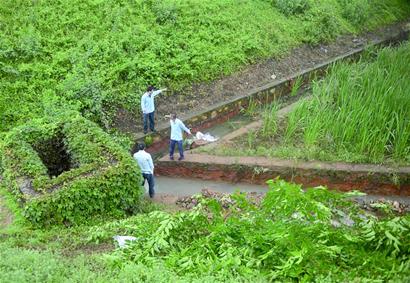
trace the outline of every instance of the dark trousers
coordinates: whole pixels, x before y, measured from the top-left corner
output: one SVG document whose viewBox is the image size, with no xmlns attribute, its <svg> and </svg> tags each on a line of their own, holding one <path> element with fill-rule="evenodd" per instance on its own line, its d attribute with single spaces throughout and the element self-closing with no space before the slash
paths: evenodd
<svg viewBox="0 0 410 283">
<path fill-rule="evenodd" d="M 147 180 L 149 187 L 149 195 L 152 199 L 153 198 L 155 193 L 154 188 L 154 178 L 153 174 L 142 173 L 143 179 L 142 186 L 146 185 L 145 184 L 146 179 Z"/>
<path fill-rule="evenodd" d="M 183 150 L 183 143 L 181 139 L 181 141 L 171 140 L 170 141 L 170 146 L 169 153 L 170 157 L 173 157 L 175 146 L 177 143 L 178 145 L 178 149 L 180 157 L 184 157 Z"/>
<path fill-rule="evenodd" d="M 151 131 L 155 131 L 154 116 L 154 112 L 150 112 L 152 113 L 144 113 L 143 116 L 144 134 L 145 133 L 148 131 L 148 119 L 149 121 Z"/>
</svg>

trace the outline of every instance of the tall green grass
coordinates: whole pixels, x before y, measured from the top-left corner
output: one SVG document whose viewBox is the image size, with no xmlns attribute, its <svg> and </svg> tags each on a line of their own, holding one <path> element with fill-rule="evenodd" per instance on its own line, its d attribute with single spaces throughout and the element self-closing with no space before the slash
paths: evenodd
<svg viewBox="0 0 410 283">
<path fill-rule="evenodd" d="M 331 151 L 342 156 L 355 154 L 359 160 L 371 162 L 383 162 L 386 158 L 403 162 L 410 162 L 410 44 L 406 44 L 396 48 L 388 48 L 381 50 L 373 60 L 369 62 L 369 58 L 364 58 L 358 63 L 351 65 L 344 63 L 335 65 L 326 80 L 313 84 L 313 99 L 302 103 L 290 114 L 285 135 L 287 144 L 295 144 L 295 141 L 303 141 L 304 146 L 309 148 L 314 147 Z"/>
<path fill-rule="evenodd" d="M 261 132 L 263 137 L 267 137 L 275 135 L 278 129 L 278 127 L 277 112 L 280 106 L 279 104 L 275 102 L 265 108 L 262 113 L 263 119 Z"/>
</svg>

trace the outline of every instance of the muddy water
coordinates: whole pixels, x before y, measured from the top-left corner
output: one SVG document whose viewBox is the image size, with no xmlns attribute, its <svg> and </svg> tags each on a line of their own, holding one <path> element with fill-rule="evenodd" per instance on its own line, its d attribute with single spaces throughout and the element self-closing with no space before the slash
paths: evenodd
<svg viewBox="0 0 410 283">
<path fill-rule="evenodd" d="M 230 133 L 252 122 L 254 120 L 250 117 L 242 114 L 239 114 L 220 124 L 214 126 L 210 128 L 203 131 L 204 134 L 209 133 L 213 136 L 215 136 L 221 138 Z"/>
</svg>

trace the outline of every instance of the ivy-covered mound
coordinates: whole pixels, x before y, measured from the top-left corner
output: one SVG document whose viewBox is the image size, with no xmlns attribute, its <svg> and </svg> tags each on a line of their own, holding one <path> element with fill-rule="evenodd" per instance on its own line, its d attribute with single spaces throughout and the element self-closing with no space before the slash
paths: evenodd
<svg viewBox="0 0 410 283">
<path fill-rule="evenodd" d="M 136 164 L 128 153 L 112 141 L 109 136 L 93 123 L 76 114 L 69 113 L 55 117 L 45 118 L 33 121 L 15 129 L 7 134 L 0 149 L 0 156 L 2 156 L 2 173 L 6 186 L 21 200 L 24 210 L 24 214 L 32 223 L 44 225 L 58 223 L 79 223 L 94 215 L 104 215 L 115 216 L 138 210 L 142 193 L 140 172 Z"/>
</svg>

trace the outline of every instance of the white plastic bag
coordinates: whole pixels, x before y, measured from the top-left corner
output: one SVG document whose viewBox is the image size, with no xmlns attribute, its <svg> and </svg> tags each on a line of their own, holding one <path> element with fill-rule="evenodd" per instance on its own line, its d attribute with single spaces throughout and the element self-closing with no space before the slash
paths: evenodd
<svg viewBox="0 0 410 283">
<path fill-rule="evenodd" d="M 127 246 L 127 242 L 131 242 L 136 240 L 138 239 L 132 236 L 121 236 L 117 235 L 112 238 L 116 241 L 117 241 L 119 247 L 122 248 L 126 247 Z"/>
</svg>

